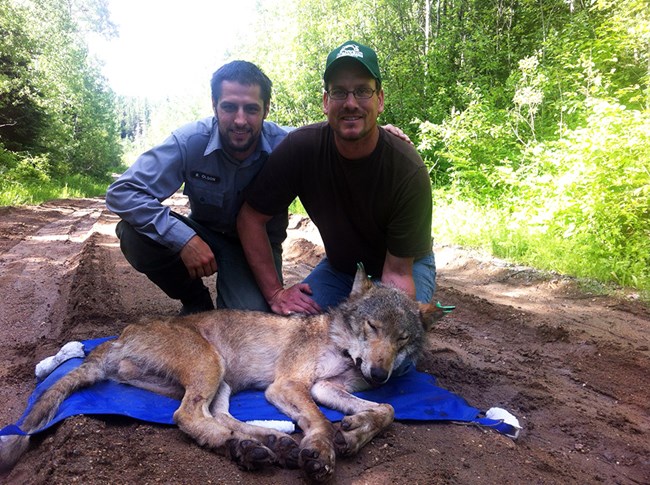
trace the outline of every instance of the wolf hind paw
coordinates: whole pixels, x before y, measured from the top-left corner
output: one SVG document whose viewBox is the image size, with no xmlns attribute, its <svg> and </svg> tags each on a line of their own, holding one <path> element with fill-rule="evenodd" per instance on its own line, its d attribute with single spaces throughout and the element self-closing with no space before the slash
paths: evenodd
<svg viewBox="0 0 650 485">
<path fill-rule="evenodd" d="M 246 440 L 231 439 L 226 442 L 226 454 L 232 460 L 242 469 L 249 471 L 258 470 L 274 463 L 278 460 L 274 452 L 262 444 L 254 440 L 244 439 Z"/>
<path fill-rule="evenodd" d="M 264 440 L 264 444 L 276 454 L 277 462 L 281 467 L 295 469 L 299 467 L 299 447 L 298 443 L 288 436 L 278 437 L 274 435 L 268 435 Z"/>
</svg>

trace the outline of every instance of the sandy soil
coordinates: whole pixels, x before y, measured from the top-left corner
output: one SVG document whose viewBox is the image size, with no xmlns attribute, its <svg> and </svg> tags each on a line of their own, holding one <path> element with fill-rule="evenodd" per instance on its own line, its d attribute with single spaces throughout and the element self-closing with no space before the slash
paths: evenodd
<svg viewBox="0 0 650 485">
<path fill-rule="evenodd" d="M 622 291 L 616 297 L 587 294 L 571 280 L 505 264 L 458 248 L 438 247 L 436 252 L 439 270 L 437 300 L 458 306 L 429 334 L 427 349 L 418 369 L 437 376 L 439 384 L 465 397 L 471 405 L 484 409 L 500 405 L 515 414 L 525 428 L 517 442 L 478 427 L 444 423 L 396 423 L 362 450 L 358 456 L 338 462 L 335 482 L 342 484 L 629 484 L 650 483 L 650 310 L 632 294 Z M 105 210 L 102 199 L 59 200 L 36 207 L 0 208 L 0 379 L 0 427 L 17 420 L 34 385 L 34 365 L 69 341 L 115 335 L 128 323 L 148 313 L 175 314 L 179 308 L 123 260 L 113 231 L 117 218 Z M 259 472 L 243 472 L 226 459 L 193 443 L 175 428 L 116 418 L 74 417 L 38 436 L 20 463 L 0 481 L 15 484 L 118 484 L 303 483 L 299 471 L 274 468 Z M 322 252 L 314 229 L 304 221 L 295 223 L 285 251 L 287 281 L 296 281 L 316 263 Z"/>
</svg>

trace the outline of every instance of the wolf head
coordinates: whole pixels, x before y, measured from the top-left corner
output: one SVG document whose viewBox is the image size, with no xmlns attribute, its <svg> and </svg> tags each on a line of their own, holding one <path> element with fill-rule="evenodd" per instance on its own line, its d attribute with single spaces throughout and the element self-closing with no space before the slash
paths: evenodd
<svg viewBox="0 0 650 485">
<path fill-rule="evenodd" d="M 425 334 L 445 313 L 434 305 L 418 303 L 400 290 L 373 284 L 367 277 L 364 270 L 360 267 L 357 272 L 350 297 L 333 311 L 332 338 L 350 357 L 368 384 L 376 386 L 386 382 L 396 368 L 406 361 L 416 361 L 421 351 Z"/>
</svg>

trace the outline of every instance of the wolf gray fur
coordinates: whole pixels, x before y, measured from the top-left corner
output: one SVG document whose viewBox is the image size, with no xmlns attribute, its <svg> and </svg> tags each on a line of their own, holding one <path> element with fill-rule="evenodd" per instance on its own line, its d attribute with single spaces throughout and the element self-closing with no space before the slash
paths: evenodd
<svg viewBox="0 0 650 485">
<path fill-rule="evenodd" d="M 311 482 L 325 482 L 333 478 L 336 456 L 351 456 L 392 423 L 395 413 L 390 405 L 371 402 L 355 397 L 350 393 L 386 383 L 396 368 L 406 360 L 415 361 L 420 353 L 425 333 L 444 314 L 436 305 L 416 303 L 399 290 L 371 284 L 361 268 L 357 273 L 351 295 L 343 304 L 322 315 L 284 317 L 266 313 L 232 310 L 219 310 L 183 317 L 157 319 L 127 326 L 118 339 L 106 342 L 91 352 L 82 365 L 57 381 L 33 407 L 21 426 L 26 433 L 37 431 L 52 419 L 62 401 L 74 391 L 102 380 L 110 379 L 181 399 L 180 405 L 174 414 L 174 420 L 180 428 L 198 442 L 228 456 L 244 469 L 253 470 L 272 464 L 301 469 Z M 264 390 L 268 400 L 297 423 L 304 435 L 299 442 L 285 433 L 240 422 L 228 413 L 230 394 L 250 388 Z M 10 469 L 29 446 L 29 436 L 6 436 L 0 442 L 0 468 Z M 324 417 L 316 403 L 342 411 L 346 416 L 336 427 Z"/>
</svg>

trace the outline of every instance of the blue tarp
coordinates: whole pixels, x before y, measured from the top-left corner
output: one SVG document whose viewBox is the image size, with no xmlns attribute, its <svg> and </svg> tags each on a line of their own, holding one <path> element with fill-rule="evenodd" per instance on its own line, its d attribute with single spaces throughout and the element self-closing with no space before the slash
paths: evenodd
<svg viewBox="0 0 650 485">
<path fill-rule="evenodd" d="M 499 420 L 486 419 L 480 410 L 467 404 L 463 398 L 437 386 L 435 378 L 428 374 L 412 370 L 402 376 L 394 378 L 380 388 L 354 393 L 360 397 L 371 401 L 391 404 L 395 410 L 395 419 L 402 421 L 449 421 L 472 422 L 492 427 L 503 433 L 511 433 L 511 427 Z M 46 429 L 64 419 L 74 415 L 122 415 L 144 421 L 173 425 L 172 415 L 180 404 L 177 400 L 131 386 L 108 381 L 103 381 L 74 393 L 63 402 L 53 420 L 39 431 Z M 247 390 L 230 397 L 230 412 L 236 418 L 243 421 L 256 420 L 285 420 L 289 419 L 266 400 L 262 391 Z M 80 365 L 84 359 L 74 358 L 63 363 L 38 385 L 29 399 L 26 411 L 17 423 L 0 430 L 0 435 L 23 434 L 20 425 L 34 403 L 42 393 L 61 377 Z M 330 421 L 338 421 L 344 416 L 340 412 L 322 407 L 320 408 Z M 102 342 L 115 337 L 83 341 L 86 354 Z"/>
</svg>

